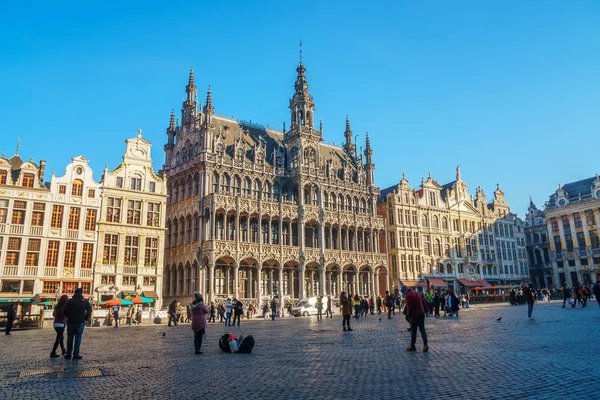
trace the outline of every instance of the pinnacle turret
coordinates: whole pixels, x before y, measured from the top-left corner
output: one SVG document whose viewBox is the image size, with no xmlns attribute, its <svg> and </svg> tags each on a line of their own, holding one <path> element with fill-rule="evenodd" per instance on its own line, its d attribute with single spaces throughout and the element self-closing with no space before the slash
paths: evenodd
<svg viewBox="0 0 600 400">
<path fill-rule="evenodd" d="M 212 95 L 211 88 L 209 85 L 206 98 L 206 103 L 203 109 L 204 113 L 206 113 L 212 115 L 214 114 L 214 108 L 212 102 Z"/>
</svg>

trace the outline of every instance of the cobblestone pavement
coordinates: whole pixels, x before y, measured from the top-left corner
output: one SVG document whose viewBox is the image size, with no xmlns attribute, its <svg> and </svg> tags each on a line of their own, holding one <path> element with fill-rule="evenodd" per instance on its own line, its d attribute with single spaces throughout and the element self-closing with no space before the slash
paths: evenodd
<svg viewBox="0 0 600 400">
<path fill-rule="evenodd" d="M 533 322 L 527 319 L 525 306 L 478 306 L 461 312 L 461 318 L 426 318 L 430 352 L 422 353 L 419 337 L 416 354 L 405 351 L 409 341 L 406 322 L 397 314 L 393 320 L 371 316 L 352 321 L 354 332 L 342 332 L 340 314 L 318 323 L 314 317 L 243 321 L 241 327 L 226 328 L 221 324 L 210 324 L 202 355 L 194 355 L 190 324 L 169 328 L 164 325 L 112 328 L 85 328 L 82 348 L 83 361 L 48 359 L 55 332 L 51 329 L 18 331 L 11 336 L 0 335 L 0 399 L 48 399 L 74 397 L 80 398 L 175 399 L 207 398 L 214 399 L 359 399 L 436 398 L 447 397 L 471 399 L 536 398 L 543 399 L 598 398 L 600 348 L 597 343 L 600 311 L 596 302 L 584 309 L 561 309 L 559 302 L 535 305 Z M 218 340 L 224 332 L 255 336 L 256 344 L 253 354 L 225 354 L 218 347 Z M 78 374 L 92 374 L 98 368 L 103 377 L 74 377 Z M 29 371 L 39 374 L 26 376 Z"/>
</svg>

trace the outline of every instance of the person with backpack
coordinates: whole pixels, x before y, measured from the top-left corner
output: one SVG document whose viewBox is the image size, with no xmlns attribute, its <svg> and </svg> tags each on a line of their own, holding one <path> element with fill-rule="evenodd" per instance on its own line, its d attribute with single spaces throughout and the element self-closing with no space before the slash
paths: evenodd
<svg viewBox="0 0 600 400">
<path fill-rule="evenodd" d="M 62 295 L 57 304 L 53 312 L 54 320 L 53 326 L 56 333 L 56 336 L 52 351 L 49 358 L 56 358 L 60 356 L 56 351 L 60 345 L 61 350 L 63 356 L 66 355 L 66 350 L 64 344 L 64 332 L 67 324 L 67 320 L 64 314 L 64 308 L 68 300 L 68 295 Z"/>
<path fill-rule="evenodd" d="M 233 321 L 231 325 L 235 326 L 236 319 L 239 327 L 240 323 L 241 317 L 243 313 L 243 304 L 238 300 L 234 298 L 234 307 L 233 305 L 234 313 L 234 317 Z"/>
<path fill-rule="evenodd" d="M 345 291 L 342 291 L 340 295 L 340 303 L 341 311 L 343 318 L 343 331 L 353 331 L 350 326 L 350 318 L 352 314 L 353 304 L 352 299 L 349 298 Z"/>
<path fill-rule="evenodd" d="M 205 330 L 207 326 L 206 314 L 207 314 L 211 311 L 203 302 L 203 298 L 201 294 L 197 292 L 194 292 L 193 302 L 189 303 L 190 311 L 191 309 L 191 327 L 194 333 L 194 340 L 195 354 L 202 354 L 201 347 L 205 333 Z"/>
</svg>

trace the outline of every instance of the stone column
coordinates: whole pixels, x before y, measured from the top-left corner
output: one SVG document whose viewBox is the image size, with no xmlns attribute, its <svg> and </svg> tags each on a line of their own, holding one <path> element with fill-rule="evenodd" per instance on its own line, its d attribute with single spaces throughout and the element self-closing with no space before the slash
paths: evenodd
<svg viewBox="0 0 600 400">
<path fill-rule="evenodd" d="M 240 221 L 239 212 L 235 212 L 235 233 L 234 237 L 236 241 L 237 242 L 238 242 L 242 239 L 241 238 Z"/>
<path fill-rule="evenodd" d="M 208 292 L 209 290 L 209 301 L 213 301 L 215 300 L 214 287 L 215 280 L 214 276 L 215 266 L 214 268 L 214 263 L 212 263 L 208 265 L 209 285 Z"/>
<path fill-rule="evenodd" d="M 377 272 L 373 272 L 372 275 L 372 290 L 373 298 L 374 302 L 375 302 L 378 295 L 380 295 L 378 286 L 379 281 Z"/>
<path fill-rule="evenodd" d="M 259 308 L 261 305 L 262 307 L 262 298 L 263 298 L 261 289 L 260 287 L 262 279 L 262 266 L 257 266 L 257 271 L 256 269 L 257 277 L 253 286 L 254 290 L 251 295 L 252 298 L 257 298 Z M 255 289 L 254 287 L 255 285 L 256 287 Z"/>
<path fill-rule="evenodd" d="M 233 288 L 234 296 L 235 298 L 239 298 L 239 263 L 236 261 L 234 261 L 233 283 L 234 287 Z"/>
<path fill-rule="evenodd" d="M 301 261 L 298 272 L 299 276 L 298 283 L 299 281 L 299 286 L 298 290 L 299 292 L 297 298 L 301 299 L 305 297 L 305 272 L 304 261 Z"/>
<path fill-rule="evenodd" d="M 270 215 L 269 216 L 268 221 L 268 225 L 267 242 L 268 244 L 272 244 L 272 228 L 271 223 L 272 225 L 272 219 Z"/>
<path fill-rule="evenodd" d="M 320 282 L 319 287 L 319 295 L 321 296 L 325 296 L 325 267 L 321 265 L 318 270 Z"/>
</svg>

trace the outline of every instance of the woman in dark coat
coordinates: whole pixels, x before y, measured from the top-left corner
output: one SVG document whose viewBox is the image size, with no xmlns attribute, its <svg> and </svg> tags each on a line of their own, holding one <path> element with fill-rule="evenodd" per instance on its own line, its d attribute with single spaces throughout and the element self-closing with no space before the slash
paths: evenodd
<svg viewBox="0 0 600 400">
<path fill-rule="evenodd" d="M 50 357 L 51 358 L 56 358 L 60 356 L 56 352 L 59 345 L 60 345 L 63 356 L 66 354 L 64 343 L 64 333 L 67 320 L 64 314 L 64 308 L 68 300 L 68 295 L 62 295 L 57 304 L 53 312 L 54 320 L 53 326 L 56 333 L 56 337 Z"/>
<path fill-rule="evenodd" d="M 202 295 L 198 292 L 194 292 L 194 298 L 193 302 L 189 304 L 191 311 L 191 327 L 194 332 L 194 336 L 195 354 L 202 354 L 201 347 L 205 330 L 207 326 L 206 314 L 210 313 L 210 309 L 204 304 Z"/>
</svg>

